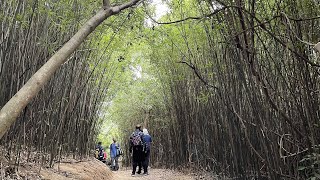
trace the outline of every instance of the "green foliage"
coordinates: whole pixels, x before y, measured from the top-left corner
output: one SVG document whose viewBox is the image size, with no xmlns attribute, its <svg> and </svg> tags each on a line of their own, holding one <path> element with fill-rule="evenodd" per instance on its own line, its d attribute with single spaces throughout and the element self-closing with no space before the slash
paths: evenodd
<svg viewBox="0 0 320 180">
<path fill-rule="evenodd" d="M 98 85 L 102 82 L 110 85 L 105 94 L 105 105 L 103 109 L 103 122 L 100 128 L 101 133 L 97 138 L 108 145 L 113 136 L 123 140 L 119 143 L 126 143 L 127 137 L 137 123 L 146 123 L 148 127 L 160 139 L 161 133 L 172 134 L 180 139 L 170 139 L 166 146 L 176 145 L 183 149 L 179 157 L 174 156 L 170 157 L 180 164 L 189 162 L 196 153 L 198 160 L 207 161 L 209 168 L 212 159 L 226 166 L 241 170 L 244 166 L 248 166 L 247 172 L 253 170 L 256 165 L 263 167 L 255 158 L 247 158 L 246 152 L 251 152 L 250 146 L 246 146 L 245 138 L 258 142 L 252 146 L 265 158 L 269 158 L 270 154 L 277 151 L 272 143 L 261 142 L 260 129 L 273 130 L 280 134 L 291 130 L 290 124 L 279 117 L 279 111 L 284 110 L 283 114 L 290 114 L 298 128 L 300 120 L 295 119 L 295 111 L 300 108 L 304 109 L 304 105 L 298 108 L 297 102 L 291 102 L 290 92 L 282 90 L 294 81 L 290 81 L 291 76 L 300 82 L 299 73 L 304 74 L 304 70 L 299 71 L 300 65 L 295 63 L 292 53 L 276 41 L 275 36 L 283 41 L 289 47 L 293 47 L 304 52 L 305 46 L 300 42 L 292 42 L 292 33 L 288 26 L 283 18 L 276 18 L 264 25 L 275 37 L 273 37 L 261 28 L 250 13 L 263 22 L 269 20 L 282 12 L 296 18 L 317 16 L 319 7 L 314 7 L 313 1 L 283 1 L 273 0 L 269 1 L 257 0 L 253 11 L 251 1 L 243 1 L 243 6 L 248 12 L 244 12 L 244 20 L 239 19 L 238 9 L 232 8 L 210 17 L 197 20 L 189 20 L 168 25 L 147 24 L 144 10 L 141 6 L 134 11 L 127 11 L 118 16 L 109 19 L 91 36 L 92 40 L 90 44 L 103 54 L 99 57 L 93 56 L 88 57 L 95 78 L 102 74 L 102 78 L 96 78 L 94 83 Z M 171 11 L 158 20 L 162 22 L 168 22 L 183 19 L 189 17 L 199 17 L 212 13 L 211 1 L 198 1 L 194 0 L 178 1 L 167 1 Z M 299 170 L 303 176 L 313 179 L 318 177 L 319 154 L 311 154 L 301 159 Z M 317 42 L 318 33 L 309 33 L 309 27 L 315 28 L 311 23 L 302 23 L 298 21 L 293 23 L 302 35 L 302 39 L 312 39 Z M 292 171 L 283 165 L 281 160 L 277 159 L 277 163 L 269 164 L 271 168 L 284 170 L 283 172 Z M 199 76 L 209 84 L 219 87 L 219 92 L 210 89 L 199 80 Z M 242 118 L 245 123 L 246 129 L 239 128 L 237 117 Z M 270 95 L 266 96 L 260 83 L 265 81 Z M 242 45 L 248 43 L 248 54 L 239 46 L 236 41 L 241 41 Z M 211 155 L 210 147 L 219 147 L 220 154 Z M 195 142 L 194 137 L 203 133 L 204 137 L 211 137 Z M 263 131 L 263 138 L 273 139 L 271 135 Z M 242 161 L 235 165 L 234 157 L 239 157 Z M 252 54 L 253 62 L 249 62 L 245 57 Z M 154 8 L 147 5 L 146 10 L 154 12 Z M 227 4 L 236 5 L 236 1 L 226 1 Z M 275 106 L 279 106 L 278 110 L 269 104 L 273 100 Z M 285 132 L 274 124 L 285 126 Z M 243 131 L 248 131 L 249 137 L 243 137 Z M 291 84 L 296 87 L 302 82 Z M 246 34 L 247 42 L 243 42 Z M 277 80 L 280 76 L 285 80 Z M 271 148 L 264 152 L 265 147 Z M 270 96 L 271 101 L 265 100 Z M 305 9 L 300 11 L 296 7 Z M 253 73 L 252 68 L 258 71 Z M 255 73 L 261 74 L 259 78 Z M 229 145 L 233 148 L 231 153 Z M 198 127 L 193 127 L 196 122 Z M 112 3 L 120 3 L 116 0 Z M 296 88 L 290 91 L 296 92 Z M 55 21 L 60 22 L 58 17 Z M 279 120 L 274 123 L 273 119 Z M 297 107 L 292 108 L 296 103 Z M 243 28 L 241 22 L 245 24 Z"/>
<path fill-rule="evenodd" d="M 100 133 L 97 138 L 97 142 L 102 142 L 102 146 L 106 149 L 109 149 L 110 144 L 113 142 L 113 138 L 117 139 L 117 140 L 119 139 L 121 134 L 120 133 L 118 127 L 113 123 L 109 121 L 105 121 L 103 124 L 101 129 L 103 129 Z M 120 144 L 121 146 L 121 141 Z"/>
</svg>

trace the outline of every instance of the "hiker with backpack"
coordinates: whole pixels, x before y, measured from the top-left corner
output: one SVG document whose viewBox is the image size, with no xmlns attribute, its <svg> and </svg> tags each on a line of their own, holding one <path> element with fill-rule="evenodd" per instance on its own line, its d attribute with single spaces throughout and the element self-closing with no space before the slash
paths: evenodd
<svg viewBox="0 0 320 180">
<path fill-rule="evenodd" d="M 139 169 L 140 171 L 136 172 L 139 174 L 141 173 L 141 167 L 142 164 L 145 158 L 144 147 L 143 133 L 141 130 L 141 125 L 139 124 L 137 125 L 135 130 L 130 137 L 130 142 L 129 149 L 130 155 L 132 152 L 132 164 L 133 168 L 131 176 L 135 176 L 137 166 L 140 165 Z M 144 172 L 144 175 L 147 175 L 147 172 Z"/>
<path fill-rule="evenodd" d="M 137 168 L 138 169 L 136 173 L 139 174 L 141 174 L 143 165 L 143 163 L 141 160 L 139 163 L 138 161 Z M 144 148 L 145 146 L 144 147 L 145 144 L 146 143 L 141 144 L 143 145 L 143 150 L 144 152 Z M 143 132 L 143 129 L 142 131 L 140 127 L 140 131 Z"/>
<path fill-rule="evenodd" d="M 96 146 L 96 155 L 95 155 L 98 160 L 103 161 L 104 159 L 104 150 L 102 146 L 102 142 L 98 142 L 98 144 Z"/>
<path fill-rule="evenodd" d="M 113 143 L 110 144 L 110 149 L 111 165 L 111 170 L 116 171 L 119 169 L 118 160 L 119 156 L 122 155 L 122 151 L 121 151 L 120 147 L 115 138 L 113 138 Z"/>
<path fill-rule="evenodd" d="M 151 146 L 152 138 L 149 134 L 147 129 L 145 127 L 143 130 L 143 135 L 144 133 L 143 139 L 145 143 L 145 159 L 143 163 L 144 173 L 148 174 L 148 169 L 150 156 L 150 152 Z"/>
</svg>

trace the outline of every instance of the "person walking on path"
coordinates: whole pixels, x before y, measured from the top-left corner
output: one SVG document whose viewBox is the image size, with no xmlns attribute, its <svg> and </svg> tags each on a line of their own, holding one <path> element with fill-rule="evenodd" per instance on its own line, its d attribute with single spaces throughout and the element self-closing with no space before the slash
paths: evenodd
<svg viewBox="0 0 320 180">
<path fill-rule="evenodd" d="M 152 138 L 149 134 L 147 129 L 145 127 L 143 130 L 143 134 L 144 134 L 143 138 L 145 145 L 145 159 L 143 163 L 144 173 L 145 174 L 147 175 L 148 173 L 148 169 L 150 156 L 150 152 L 151 146 Z"/>
<path fill-rule="evenodd" d="M 135 130 L 130 137 L 130 139 L 129 152 L 132 153 L 132 168 L 133 166 L 132 174 L 130 175 L 135 176 L 136 169 L 139 164 L 141 167 L 142 162 L 144 162 L 145 156 L 143 149 L 144 142 L 143 138 L 144 136 L 142 131 L 141 130 L 141 125 L 139 124 L 137 125 Z M 145 171 L 144 174 L 146 173 Z"/>
<path fill-rule="evenodd" d="M 119 151 L 120 147 L 115 138 L 113 138 L 113 143 L 110 144 L 110 149 L 111 165 L 111 170 L 116 171 L 119 169 L 118 161 L 119 155 L 120 157 Z"/>
<path fill-rule="evenodd" d="M 141 174 L 143 166 L 143 162 L 141 160 L 140 163 L 139 161 L 137 165 L 138 171 L 135 173 L 140 174 Z M 141 144 L 143 145 L 143 150 L 145 153 L 145 143 Z M 140 127 L 140 131 L 143 132 L 143 129 L 142 131 Z M 145 159 L 145 156 L 144 157 Z"/>
</svg>

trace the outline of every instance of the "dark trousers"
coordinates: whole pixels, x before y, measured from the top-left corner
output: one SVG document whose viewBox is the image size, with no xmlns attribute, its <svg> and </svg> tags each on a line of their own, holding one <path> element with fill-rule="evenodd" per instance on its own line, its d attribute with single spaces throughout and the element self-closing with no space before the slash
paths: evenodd
<svg viewBox="0 0 320 180">
<path fill-rule="evenodd" d="M 143 163 L 144 173 L 147 173 L 148 171 L 149 162 L 150 156 L 150 150 L 147 150 L 146 154 L 145 155 L 145 159 Z"/>
<path fill-rule="evenodd" d="M 117 171 L 119 169 L 118 160 L 119 156 L 115 156 L 117 157 L 111 157 L 111 169 Z"/>
<path fill-rule="evenodd" d="M 144 151 L 143 153 L 142 149 L 142 145 L 141 147 L 139 146 L 135 146 L 137 147 L 133 147 L 133 151 L 132 162 L 133 169 L 132 174 L 135 174 L 137 166 L 139 166 L 139 169 L 141 173 L 142 162 L 143 163 L 145 159 Z"/>
<path fill-rule="evenodd" d="M 133 169 L 132 174 L 136 174 L 135 173 L 137 169 L 138 166 L 138 170 L 137 173 L 140 174 L 141 172 L 142 166 L 142 162 L 133 162 Z"/>
</svg>

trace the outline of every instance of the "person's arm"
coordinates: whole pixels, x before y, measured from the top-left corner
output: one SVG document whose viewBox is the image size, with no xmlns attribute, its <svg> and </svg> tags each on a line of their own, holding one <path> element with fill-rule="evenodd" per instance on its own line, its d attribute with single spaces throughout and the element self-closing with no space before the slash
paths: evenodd
<svg viewBox="0 0 320 180">
<path fill-rule="evenodd" d="M 141 135 L 140 135 L 142 143 L 145 144 L 144 134 L 142 132 Z"/>
<path fill-rule="evenodd" d="M 112 144 L 110 144 L 110 149 L 109 147 L 110 151 L 110 157 L 112 157 Z"/>
<path fill-rule="evenodd" d="M 133 152 L 132 151 L 133 146 L 132 141 L 132 137 L 130 137 L 129 142 L 129 153 Z"/>
</svg>

